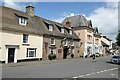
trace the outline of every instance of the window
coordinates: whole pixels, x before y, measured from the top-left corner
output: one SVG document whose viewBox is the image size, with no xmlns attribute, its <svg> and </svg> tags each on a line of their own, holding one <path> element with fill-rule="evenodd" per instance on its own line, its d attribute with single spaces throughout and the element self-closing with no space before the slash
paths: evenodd
<svg viewBox="0 0 120 80">
<path fill-rule="evenodd" d="M 69 33 L 72 34 L 72 30 L 70 30 Z"/>
<path fill-rule="evenodd" d="M 100 41 L 98 40 L 100 39 L 96 39 L 96 42 Z"/>
<path fill-rule="evenodd" d="M 36 48 L 27 48 L 27 57 L 36 57 Z"/>
<path fill-rule="evenodd" d="M 71 50 L 72 54 L 74 54 L 74 49 Z"/>
<path fill-rule="evenodd" d="M 92 36 L 91 35 L 87 35 L 88 40 L 91 40 L 92 38 Z"/>
<path fill-rule="evenodd" d="M 64 33 L 64 28 L 61 28 L 61 33 Z"/>
<path fill-rule="evenodd" d="M 71 42 L 71 46 L 74 46 L 74 42 L 72 40 Z"/>
<path fill-rule="evenodd" d="M 23 34 L 23 43 L 28 43 L 28 34 Z"/>
<path fill-rule="evenodd" d="M 98 44 L 99 43 L 99 39 L 95 39 L 95 43 Z"/>
<path fill-rule="evenodd" d="M 56 49 L 52 48 L 50 48 L 50 52 L 48 53 L 52 54 L 56 54 Z"/>
<path fill-rule="evenodd" d="M 67 46 L 67 40 L 65 40 L 64 43 L 65 46 Z"/>
<path fill-rule="evenodd" d="M 53 31 L 53 25 L 49 24 L 49 31 Z"/>
<path fill-rule="evenodd" d="M 22 25 L 26 26 L 27 22 L 27 19 L 22 17 L 17 17 L 19 21 L 19 24 Z"/>
<path fill-rule="evenodd" d="M 51 38 L 51 45 L 55 45 L 55 38 Z"/>
</svg>

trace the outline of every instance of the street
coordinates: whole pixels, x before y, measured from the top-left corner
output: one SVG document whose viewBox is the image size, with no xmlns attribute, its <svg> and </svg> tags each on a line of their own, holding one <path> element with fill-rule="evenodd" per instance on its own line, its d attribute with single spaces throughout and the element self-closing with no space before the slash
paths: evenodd
<svg viewBox="0 0 120 80">
<path fill-rule="evenodd" d="M 118 78 L 118 65 L 109 63 L 111 55 L 110 57 L 106 56 L 105 57 L 101 57 L 96 59 L 98 61 L 94 62 L 93 63 L 91 58 L 81 59 L 75 58 L 77 59 L 60 60 L 50 61 L 46 62 L 48 61 L 35 61 L 31 63 L 29 61 L 27 65 L 27 62 L 19 63 L 13 65 L 11 64 L 3 64 L 2 69 L 2 77 L 5 78 L 66 78 L 64 79 L 71 78 L 75 79 L 80 78 Z"/>
</svg>

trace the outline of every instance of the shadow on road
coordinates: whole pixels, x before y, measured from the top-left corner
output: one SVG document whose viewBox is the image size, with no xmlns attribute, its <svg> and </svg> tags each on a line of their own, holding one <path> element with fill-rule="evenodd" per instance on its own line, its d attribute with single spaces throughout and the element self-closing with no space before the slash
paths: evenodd
<svg viewBox="0 0 120 80">
<path fill-rule="evenodd" d="M 117 65 L 120 65 L 119 63 L 113 63 L 110 61 L 106 61 L 106 63 Z"/>
</svg>

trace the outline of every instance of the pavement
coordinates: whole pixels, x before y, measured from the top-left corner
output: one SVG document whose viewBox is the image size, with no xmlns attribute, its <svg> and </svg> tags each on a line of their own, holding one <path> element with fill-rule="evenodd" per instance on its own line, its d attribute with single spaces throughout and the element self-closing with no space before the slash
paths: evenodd
<svg viewBox="0 0 120 80">
<path fill-rule="evenodd" d="M 27 66 L 34 65 L 45 64 L 58 63 L 71 60 L 73 61 L 74 60 L 88 60 L 90 58 L 70 58 L 68 59 L 55 60 L 49 60 L 35 61 L 28 61 L 15 63 L 4 64 L 6 63 L 0 64 L 0 68 L 12 67 L 16 67 Z"/>
<path fill-rule="evenodd" d="M 96 59 L 96 62 L 92 62 L 92 59 L 90 58 L 79 58 L 69 59 L 61 60 L 45 61 L 41 61 L 25 62 L 21 62 L 16 64 L 12 63 L 8 64 L 2 64 L 2 77 L 5 78 L 63 78 L 67 80 L 67 79 L 71 79 L 86 78 L 114 78 L 118 79 L 118 73 L 119 69 L 118 68 L 119 66 L 115 64 L 112 64 L 108 61 L 110 61 L 111 56 L 104 56 L 106 57 L 101 57 Z"/>
</svg>

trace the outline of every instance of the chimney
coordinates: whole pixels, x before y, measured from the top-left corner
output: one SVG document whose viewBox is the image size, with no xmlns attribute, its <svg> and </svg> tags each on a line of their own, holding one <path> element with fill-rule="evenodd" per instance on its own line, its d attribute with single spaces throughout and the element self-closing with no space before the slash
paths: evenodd
<svg viewBox="0 0 120 80">
<path fill-rule="evenodd" d="M 26 7 L 26 13 L 31 16 L 33 17 L 34 15 L 34 8 L 31 3 L 30 5 Z"/>
<path fill-rule="evenodd" d="M 66 25 L 67 27 L 71 27 L 71 23 L 68 19 L 66 22 Z"/>
</svg>

